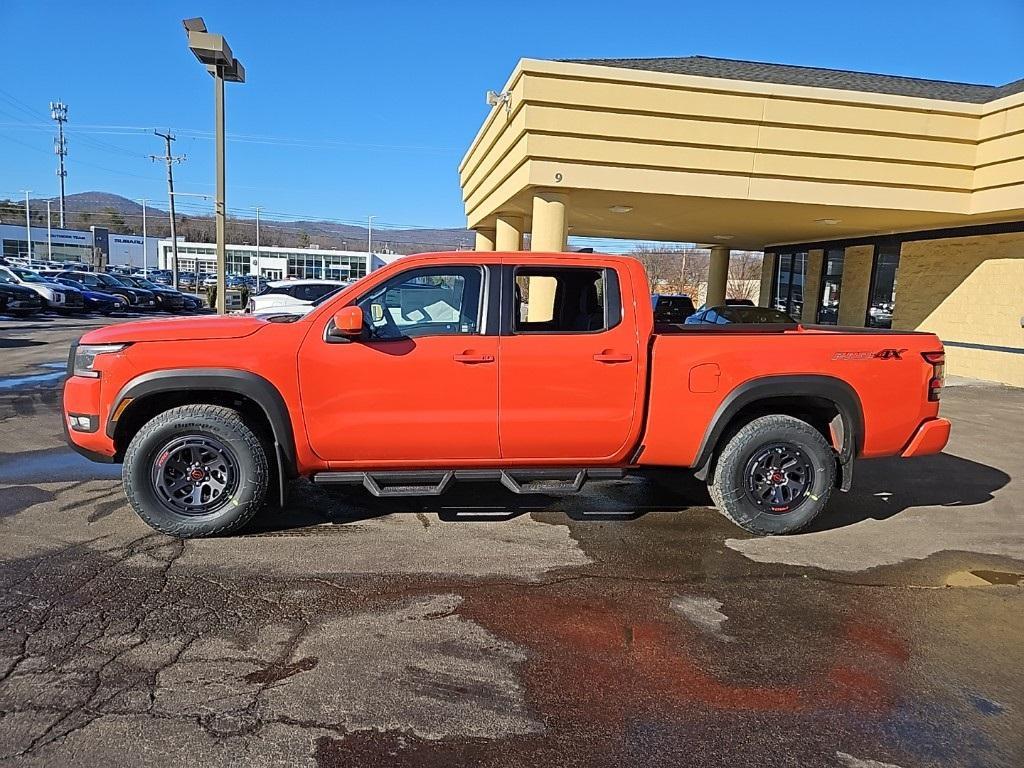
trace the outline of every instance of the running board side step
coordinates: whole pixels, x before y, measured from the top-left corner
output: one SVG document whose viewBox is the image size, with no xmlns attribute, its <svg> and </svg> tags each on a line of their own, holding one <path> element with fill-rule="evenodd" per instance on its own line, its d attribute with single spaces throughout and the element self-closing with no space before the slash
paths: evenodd
<svg viewBox="0 0 1024 768">
<path fill-rule="evenodd" d="M 580 491 L 587 480 L 620 479 L 625 475 L 625 470 L 602 468 L 539 468 L 535 469 L 479 469 L 359 472 L 355 471 L 330 471 L 313 474 L 312 481 L 319 485 L 361 485 L 375 497 L 434 496 L 442 494 L 454 480 L 471 481 L 497 481 L 509 490 L 518 494 L 568 495 Z"/>
</svg>

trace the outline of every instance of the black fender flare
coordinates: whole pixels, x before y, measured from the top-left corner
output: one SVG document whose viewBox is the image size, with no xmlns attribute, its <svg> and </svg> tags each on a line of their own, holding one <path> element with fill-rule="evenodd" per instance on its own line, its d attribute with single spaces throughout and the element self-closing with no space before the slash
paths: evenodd
<svg viewBox="0 0 1024 768">
<path fill-rule="evenodd" d="M 842 445 L 839 451 L 839 459 L 843 470 L 841 488 L 848 490 L 852 477 L 853 459 L 863 450 L 864 420 L 862 404 L 856 392 L 847 382 L 831 376 L 794 374 L 770 376 L 750 380 L 734 388 L 723 400 L 717 409 L 704 435 L 693 464 L 699 478 L 706 479 L 715 450 L 730 422 L 744 408 L 762 400 L 780 397 L 794 398 L 811 397 L 827 400 L 834 404 L 842 419 Z"/>
<path fill-rule="evenodd" d="M 285 400 L 276 386 L 262 376 L 245 370 L 222 368 L 209 368 L 197 369 L 186 368 L 155 371 L 139 375 L 125 384 L 114 398 L 106 423 L 106 434 L 113 439 L 118 422 L 112 418 L 127 400 L 135 401 L 164 392 L 178 392 L 190 390 L 214 391 L 240 395 L 256 403 L 262 410 L 270 425 L 274 442 L 274 451 L 280 478 L 280 504 L 284 506 L 286 480 L 297 476 L 297 462 L 294 433 L 289 412 Z"/>
</svg>

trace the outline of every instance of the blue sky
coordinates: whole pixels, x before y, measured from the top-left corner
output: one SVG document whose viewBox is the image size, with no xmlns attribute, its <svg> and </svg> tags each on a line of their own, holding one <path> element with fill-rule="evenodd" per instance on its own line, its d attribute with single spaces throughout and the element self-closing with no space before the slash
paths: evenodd
<svg viewBox="0 0 1024 768">
<path fill-rule="evenodd" d="M 211 30 L 224 33 L 249 74 L 246 85 L 228 85 L 228 157 L 229 209 L 264 206 L 270 217 L 286 214 L 356 221 L 374 213 L 377 225 L 463 226 L 456 165 L 487 112 L 484 91 L 501 86 L 519 58 L 647 57 L 698 54 L 996 84 L 1023 78 L 1024 0 L 885 0 L 766 2 L 606 2 L 555 0 L 514 2 L 313 2 L 309 0 L 185 3 L 174 0 L 0 0 L 0 62 L 0 198 L 29 187 L 38 197 L 57 194 L 48 101 L 60 98 L 69 105 L 68 191 L 105 190 L 166 205 L 164 170 L 146 157 L 163 151 L 161 142 L 144 129 L 169 127 L 180 135 L 174 150 L 189 160 L 176 168 L 176 184 L 183 192 L 213 192 L 213 82 L 187 49 L 180 20 L 202 14 Z M 184 205 L 199 210 L 210 206 L 196 197 Z"/>
</svg>

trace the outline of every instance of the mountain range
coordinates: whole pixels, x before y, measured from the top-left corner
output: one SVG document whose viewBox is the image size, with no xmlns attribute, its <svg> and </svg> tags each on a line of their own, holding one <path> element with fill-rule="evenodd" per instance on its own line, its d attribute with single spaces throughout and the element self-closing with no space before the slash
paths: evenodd
<svg viewBox="0 0 1024 768">
<path fill-rule="evenodd" d="M 368 227 L 328 220 L 302 219 L 285 221 L 272 217 L 263 217 L 260 228 L 261 242 L 269 246 L 313 245 L 337 248 L 364 249 L 368 236 Z M 86 228 L 90 225 L 107 226 L 113 233 L 142 234 L 142 205 L 135 200 L 103 191 L 90 191 L 66 195 L 66 225 L 70 228 Z M 446 250 L 473 247 L 474 233 L 462 228 L 414 228 L 394 229 L 373 227 L 374 249 L 386 247 L 400 253 L 430 250 Z M 210 214 L 193 214 L 194 205 L 184 204 L 176 212 L 178 235 L 190 239 L 201 238 L 204 242 L 213 240 L 214 218 Z M 228 238 L 230 242 L 253 242 L 255 235 L 255 218 L 231 215 L 228 221 Z M 147 204 L 147 232 L 154 236 L 169 236 L 169 216 L 167 210 Z M 41 216 L 44 223 L 47 197 L 29 201 L 34 220 Z M 49 197 L 54 224 L 57 217 L 57 199 Z"/>
</svg>

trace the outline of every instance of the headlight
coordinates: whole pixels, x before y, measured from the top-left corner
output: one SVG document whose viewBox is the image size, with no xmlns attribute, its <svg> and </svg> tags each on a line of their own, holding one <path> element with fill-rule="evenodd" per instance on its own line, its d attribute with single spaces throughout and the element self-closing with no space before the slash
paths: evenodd
<svg viewBox="0 0 1024 768">
<path fill-rule="evenodd" d="M 46 286 L 39 286 L 38 291 L 43 297 L 50 301 L 54 301 L 56 293 L 53 289 Z"/>
<path fill-rule="evenodd" d="M 93 368 L 95 361 L 100 355 L 116 353 L 128 346 L 127 344 L 110 344 L 108 345 L 81 345 L 76 348 L 73 369 L 73 375 L 94 378 L 98 378 L 101 373 Z"/>
</svg>

